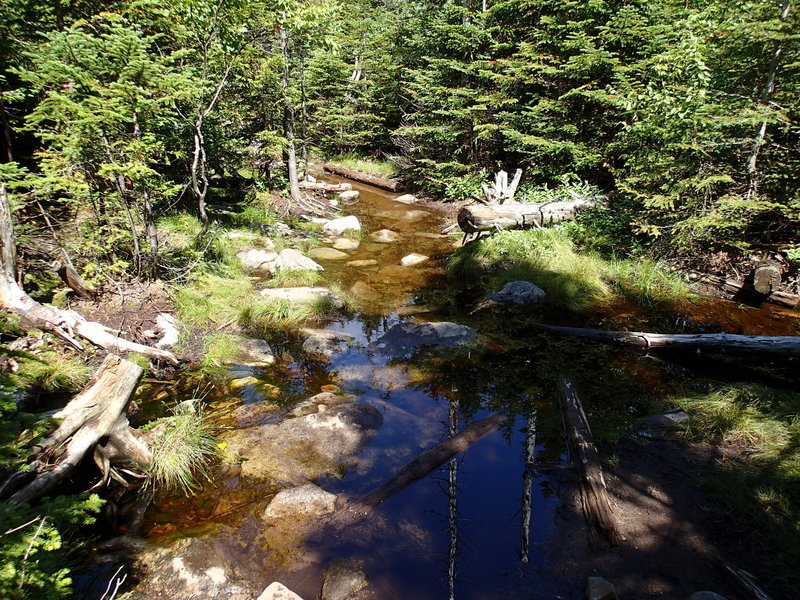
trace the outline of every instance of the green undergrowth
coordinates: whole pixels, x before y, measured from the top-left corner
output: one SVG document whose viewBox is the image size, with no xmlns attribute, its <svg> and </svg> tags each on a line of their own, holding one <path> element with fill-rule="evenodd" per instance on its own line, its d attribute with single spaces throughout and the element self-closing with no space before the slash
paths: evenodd
<svg viewBox="0 0 800 600">
<path fill-rule="evenodd" d="M 149 476 L 145 485 L 159 491 L 172 492 L 179 491 L 188 495 L 200 487 L 202 481 L 211 481 L 209 469 L 209 465 L 218 455 L 218 441 L 204 420 L 204 415 L 198 401 L 192 399 L 192 407 L 180 411 L 173 415 L 154 420 L 147 424 L 142 430 L 154 432 L 149 442 L 154 457 L 147 469 Z"/>
<path fill-rule="evenodd" d="M 652 308 L 666 304 L 678 304 L 691 298 L 688 286 L 675 275 L 661 269 L 656 262 L 645 260 L 607 260 L 592 252 L 579 252 L 567 232 L 556 227 L 543 230 L 507 231 L 484 237 L 454 251 L 447 271 L 452 279 L 464 282 L 480 283 L 489 291 L 494 291 L 509 281 L 527 280 L 542 288 L 548 295 L 550 304 L 576 311 L 581 311 L 619 296 L 624 297 L 645 308 Z"/>
<path fill-rule="evenodd" d="M 800 393 L 775 389 L 754 383 L 728 384 L 709 393 L 671 399 L 674 404 L 687 412 L 689 419 L 681 427 L 679 435 L 691 440 L 719 444 L 732 449 L 734 457 L 719 462 L 720 471 L 708 479 L 707 486 L 715 497 L 741 525 L 753 529 L 772 549 L 781 549 L 775 554 L 787 564 L 800 564 Z M 793 581 L 778 582 L 779 586 L 796 587 L 800 579 L 796 574 Z"/>
<path fill-rule="evenodd" d="M 386 178 L 390 178 L 396 175 L 398 171 L 397 166 L 389 161 L 381 161 L 359 157 L 358 155 L 351 153 L 329 157 L 327 162 L 364 173 L 378 176 Z"/>
</svg>

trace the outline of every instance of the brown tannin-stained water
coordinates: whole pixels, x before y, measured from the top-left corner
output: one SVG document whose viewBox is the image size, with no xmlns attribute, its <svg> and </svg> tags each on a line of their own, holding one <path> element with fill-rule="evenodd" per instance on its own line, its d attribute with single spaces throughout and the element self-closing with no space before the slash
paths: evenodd
<svg viewBox="0 0 800 600">
<path fill-rule="evenodd" d="M 395 195 L 354 183 L 361 196 L 355 204 L 342 207 L 342 215 L 355 214 L 362 223 L 363 238 L 345 260 L 319 260 L 329 278 L 356 297 L 361 311 L 354 316 L 325 324 L 326 331 L 351 336 L 345 348 L 326 361 L 311 358 L 299 348 L 304 338 L 295 335 L 276 347 L 279 358 L 274 367 L 231 369 L 231 395 L 211 402 L 208 411 L 229 428 L 222 437 L 230 447 L 245 448 L 246 461 L 231 461 L 196 498 L 162 501 L 149 511 L 146 527 L 147 540 L 167 548 L 193 571 L 184 578 L 211 573 L 209 581 L 235 586 L 229 597 L 256 597 L 271 581 L 279 581 L 307 600 L 318 596 L 325 567 L 338 558 L 356 562 L 366 573 L 370 585 L 358 598 L 435 600 L 448 599 L 583 598 L 585 581 L 574 581 L 549 562 L 550 549 L 559 543 L 555 513 L 580 509 L 560 504 L 558 470 L 533 470 L 529 463 L 555 465 L 567 463 L 554 381 L 560 372 L 573 372 L 591 415 L 605 416 L 595 433 L 630 429 L 630 414 L 636 414 L 637 398 L 669 390 L 673 367 L 642 359 L 636 353 L 542 333 L 520 340 L 509 336 L 519 315 L 514 309 L 477 320 L 450 299 L 431 313 L 425 299 L 447 297 L 444 263 L 457 238 L 438 235 L 446 224 L 441 212 L 433 208 L 396 202 Z M 437 470 L 389 498 L 370 515 L 360 519 L 302 517 L 264 518 L 265 509 L 277 491 L 303 483 L 297 472 L 339 498 L 338 511 L 369 492 L 417 456 L 477 420 L 497 412 L 509 416 L 506 422 Z M 371 431 L 342 464 L 319 464 L 319 451 L 277 448 L 284 464 L 259 464 L 259 444 L 281 444 L 262 437 L 265 426 L 280 434 L 280 423 L 302 400 L 326 391 L 353 396 L 370 420 Z M 415 320 L 464 322 L 479 330 L 478 342 L 464 347 L 387 352 L 379 340 L 394 324 Z M 413 252 L 431 257 L 417 266 L 401 267 L 400 259 Z M 374 240 L 371 234 L 384 228 L 398 234 L 390 244 Z M 188 557 L 187 540 L 199 540 L 193 559 Z M 147 580 L 138 588 L 147 594 Z"/>
</svg>

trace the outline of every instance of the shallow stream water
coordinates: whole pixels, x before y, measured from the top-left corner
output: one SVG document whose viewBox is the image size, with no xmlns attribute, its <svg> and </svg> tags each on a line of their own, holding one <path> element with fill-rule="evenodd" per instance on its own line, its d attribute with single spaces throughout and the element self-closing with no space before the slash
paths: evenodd
<svg viewBox="0 0 800 600">
<path fill-rule="evenodd" d="M 193 499 L 162 501 L 149 512 L 145 529 L 148 539 L 208 536 L 238 575 L 256 590 L 277 579 L 307 600 L 318 596 L 324 567 L 337 557 L 352 560 L 361 566 L 371 581 L 364 598 L 463 599 L 582 598 L 585 581 L 575 581 L 549 561 L 550 549 L 559 543 L 555 513 L 577 509 L 560 504 L 559 479 L 549 470 L 531 470 L 530 462 L 553 466 L 567 462 L 555 392 L 555 378 L 560 371 L 574 373 L 600 436 L 630 430 L 631 417 L 637 414 L 637 399 L 670 391 L 676 367 L 642 359 L 640 354 L 541 333 L 513 336 L 515 322 L 528 318 L 513 309 L 486 318 L 469 315 L 458 296 L 445 294 L 444 262 L 458 238 L 438 235 L 447 222 L 438 208 L 397 203 L 394 195 L 355 183 L 361 199 L 341 212 L 358 216 L 365 231 L 359 247 L 344 261 L 322 260 L 327 276 L 355 295 L 361 310 L 352 317 L 322 324 L 329 330 L 349 333 L 355 340 L 328 362 L 308 359 L 298 348 L 302 340 L 292 336 L 276 345 L 279 359 L 274 367 L 237 369 L 236 377 L 253 376 L 259 381 L 210 403 L 209 413 L 230 428 L 253 424 L 229 416 L 235 406 L 277 403 L 284 409 L 318 392 L 336 388 L 379 410 L 384 420 L 379 432 L 339 474 L 316 480 L 317 485 L 344 498 L 357 498 L 370 491 L 414 457 L 482 417 L 501 411 L 510 419 L 440 469 L 388 499 L 371 516 L 345 528 L 316 530 L 312 527 L 265 528 L 259 517 L 278 485 L 251 483 L 235 476 L 223 477 Z M 398 358 L 384 355 L 372 343 L 393 325 L 406 319 L 466 321 L 480 332 L 478 344 L 466 350 L 443 352 L 426 350 Z M 729 306 L 725 313 L 728 329 L 756 333 L 783 325 L 783 316 L 760 311 L 757 319 L 746 310 L 737 318 Z M 399 240 L 389 244 L 374 243 L 368 233 L 385 228 L 399 233 Z M 432 257 L 415 267 L 400 267 L 400 259 L 412 251 Z M 353 267 L 345 262 L 375 260 L 375 265 Z M 621 311 L 605 317 L 619 324 Z"/>
</svg>

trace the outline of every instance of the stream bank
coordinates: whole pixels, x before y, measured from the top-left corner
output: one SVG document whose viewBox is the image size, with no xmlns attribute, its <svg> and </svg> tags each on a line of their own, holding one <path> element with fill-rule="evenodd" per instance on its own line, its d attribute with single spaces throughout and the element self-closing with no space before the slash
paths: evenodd
<svg viewBox="0 0 800 600">
<path fill-rule="evenodd" d="M 664 398 L 691 379 L 681 367 L 644 358 L 636 353 L 519 329 L 529 319 L 632 323 L 647 317 L 637 307 L 582 318 L 557 307 L 491 307 L 469 315 L 476 299 L 469 285 L 455 295 L 444 275 L 444 260 L 457 240 L 438 234 L 444 225 L 441 213 L 429 207 L 409 206 L 366 186 L 355 186 L 362 196 L 345 210 L 359 217 L 364 229 L 357 248 L 345 251 L 347 258 L 319 258 L 327 274 L 358 299 L 358 313 L 315 325 L 342 342 L 328 357 L 304 351 L 309 333 L 299 330 L 271 342 L 276 360 L 272 366 L 229 366 L 225 392 L 208 396 L 209 414 L 228 429 L 220 435 L 229 457 L 198 497 L 163 499 L 148 513 L 144 531 L 148 549 L 138 552 L 138 592 L 148 597 L 188 598 L 202 590 L 205 598 L 254 598 L 274 579 L 308 599 L 317 596 L 326 566 L 340 559 L 355 562 L 371 581 L 358 598 L 519 598 L 542 597 L 582 598 L 587 577 L 598 574 L 615 583 L 620 597 L 686 597 L 696 590 L 713 589 L 734 599 L 738 592 L 715 567 L 719 555 L 734 556 L 741 567 L 758 566 L 759 548 L 731 535 L 722 508 L 699 488 L 702 481 L 717 472 L 726 455 L 710 446 L 651 440 L 635 435 L 635 420 L 656 396 Z M 418 454 L 472 422 L 497 411 L 509 416 L 508 422 L 449 463 L 441 473 L 418 482 L 382 505 L 371 517 L 341 528 L 318 527 L 319 517 L 303 515 L 268 517 L 270 502 L 281 491 L 312 483 L 342 501 L 362 496 Z M 616 441 L 601 447 L 608 461 L 610 491 L 631 543 L 614 550 L 587 536 L 574 475 L 568 468 L 555 394 L 555 376 L 566 370 L 575 374 L 598 438 Z M 456 346 L 403 343 L 391 347 L 392 333 L 407 324 L 462 322 L 479 333 Z M 746 312 L 726 304 L 726 326 L 749 334 L 797 327 L 796 315 Z M 399 261 L 413 251 L 431 258 L 416 267 L 402 267 Z M 399 234 L 395 242 L 373 241 L 370 234 L 388 229 Z M 323 512 L 330 508 L 330 497 L 317 493 Z M 313 431 L 354 433 L 319 438 Z"/>
</svg>

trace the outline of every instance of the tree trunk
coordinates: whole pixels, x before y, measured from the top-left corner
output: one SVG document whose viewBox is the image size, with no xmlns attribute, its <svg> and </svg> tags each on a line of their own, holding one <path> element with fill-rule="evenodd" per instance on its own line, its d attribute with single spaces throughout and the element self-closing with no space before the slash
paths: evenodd
<svg viewBox="0 0 800 600">
<path fill-rule="evenodd" d="M 713 334 L 666 334 L 588 329 L 537 324 L 538 327 L 572 335 L 580 338 L 620 345 L 628 345 L 647 349 L 654 348 L 719 348 L 777 354 L 800 355 L 800 336 L 753 336 L 721 333 Z"/>
<path fill-rule="evenodd" d="M 285 26 L 280 26 L 280 35 L 281 49 L 284 65 L 283 63 L 282 89 L 284 97 L 284 134 L 287 142 L 286 151 L 287 167 L 291 199 L 300 203 L 301 199 L 297 171 L 297 167 L 294 132 L 295 113 L 289 93 L 290 83 L 290 72 L 291 60 L 289 44 L 290 42 L 289 33 Z"/>
<path fill-rule="evenodd" d="M 757 162 L 760 151 L 764 143 L 768 123 L 766 118 L 761 124 L 757 133 L 747 164 L 747 171 L 750 178 L 750 184 L 749 195 L 754 195 L 757 191 Z M 783 47 L 779 40 L 773 53 L 761 102 L 765 107 L 769 104 L 775 89 L 775 82 Z M 788 18 L 791 6 L 791 0 L 783 0 L 780 18 L 781 23 L 785 22 Z"/>
<path fill-rule="evenodd" d="M 587 517 L 612 545 L 619 545 L 625 541 L 618 524 L 608 496 L 602 468 L 599 459 L 599 455 L 593 441 L 590 427 L 571 377 L 560 375 L 558 384 L 567 435 L 572 453 L 581 468 L 583 479 L 581 487 L 584 511 Z"/>
<path fill-rule="evenodd" d="M 571 201 L 540 203 L 521 203 L 466 206 L 459 211 L 457 218 L 458 225 L 466 233 L 476 233 L 487 231 L 510 229 L 522 229 L 547 225 L 573 219 L 578 212 L 599 205 L 606 199 L 602 195 L 597 197 L 579 198 Z"/>
<path fill-rule="evenodd" d="M 397 181 L 363 173 L 342 167 L 338 165 L 328 164 L 323 164 L 324 171 L 328 172 L 350 179 L 389 191 L 396 192 L 400 190 L 401 184 Z"/>
<path fill-rule="evenodd" d="M 348 183 L 333 184 L 321 182 L 317 182 L 301 181 L 299 185 L 304 189 L 308 189 L 317 190 L 325 192 L 338 192 L 349 191 L 353 189 L 352 185 Z"/>
<path fill-rule="evenodd" d="M 713 285 L 730 294 L 750 294 L 751 296 L 756 294 L 755 290 L 750 288 L 747 284 L 739 281 L 702 273 L 695 272 L 699 277 L 699 282 Z M 759 299 L 773 304 L 790 308 L 796 308 L 800 303 L 800 296 L 783 292 L 773 292 L 763 299 L 763 295 Z"/>
<path fill-rule="evenodd" d="M 153 358 L 164 359 L 177 363 L 177 358 L 170 352 L 128 341 L 120 337 L 120 333 L 95 322 L 88 321 L 78 314 L 74 312 L 39 303 L 30 298 L 18 284 L 16 278 L 15 253 L 15 243 L 12 217 L 4 183 L 0 182 L 0 308 L 20 317 L 24 325 L 50 332 L 58 336 L 74 347 L 83 350 L 82 345 L 74 338 L 77 335 L 104 349 L 125 352 L 137 352 Z"/>
<path fill-rule="evenodd" d="M 28 503 L 42 496 L 62 482 L 90 450 L 98 448 L 95 458 L 98 464 L 110 469 L 111 456 L 116 462 L 143 468 L 150 462 L 152 455 L 146 445 L 131 433 L 125 411 L 143 373 L 141 367 L 113 355 L 108 355 L 88 386 L 54 416 L 61 421 L 59 427 L 41 444 L 41 451 L 32 465 L 36 475 L 34 480 L 12 495 L 9 501 L 13 505 Z"/>
<path fill-rule="evenodd" d="M 752 273 L 753 287 L 758 294 L 768 295 L 774 292 L 780 284 L 782 277 L 780 266 L 776 263 L 767 261 L 761 263 L 756 266 Z"/>
</svg>

